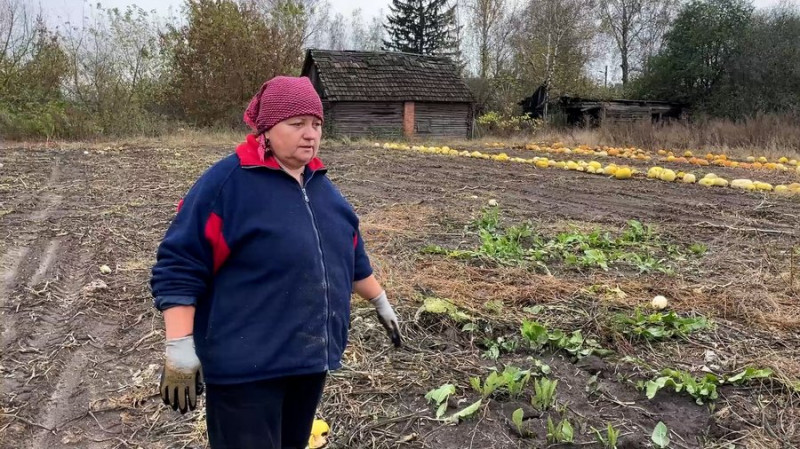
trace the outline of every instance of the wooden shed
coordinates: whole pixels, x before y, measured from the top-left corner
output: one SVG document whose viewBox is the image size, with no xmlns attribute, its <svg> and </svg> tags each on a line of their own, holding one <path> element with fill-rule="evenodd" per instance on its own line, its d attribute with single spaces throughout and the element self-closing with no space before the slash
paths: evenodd
<svg viewBox="0 0 800 449">
<path fill-rule="evenodd" d="M 685 120 L 688 110 L 685 105 L 664 101 L 620 99 L 604 100 L 590 99 L 567 96 L 562 96 L 559 101 L 558 108 L 565 113 L 567 123 L 573 125 L 581 125 L 598 126 L 603 123 L 655 123 L 673 120 L 680 121 Z"/>
<path fill-rule="evenodd" d="M 381 137 L 472 137 L 474 98 L 455 66 L 448 58 L 396 52 L 336 51 L 308 49 L 301 74 L 310 78 L 323 102 L 326 125 L 337 135 Z"/>
</svg>

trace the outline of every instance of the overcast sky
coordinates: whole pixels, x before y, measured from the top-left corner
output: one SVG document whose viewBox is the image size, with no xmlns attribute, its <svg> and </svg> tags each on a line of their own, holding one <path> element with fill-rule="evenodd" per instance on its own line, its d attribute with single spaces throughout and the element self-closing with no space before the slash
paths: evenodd
<svg viewBox="0 0 800 449">
<path fill-rule="evenodd" d="M 177 15 L 185 0 L 99 0 L 104 7 L 116 7 L 123 9 L 128 5 L 135 4 L 148 11 L 154 10 L 161 16 L 168 16 L 170 9 Z M 335 12 L 339 12 L 348 17 L 354 9 L 361 8 L 364 19 L 368 19 L 378 14 L 381 9 L 386 13 L 391 0 L 329 0 Z M 90 5 L 96 4 L 98 0 L 94 1 L 72 0 L 38 0 L 42 7 L 48 10 L 48 16 L 69 17 L 72 21 L 81 18 L 82 9 L 88 10 Z"/>
<path fill-rule="evenodd" d="M 53 16 L 70 19 L 74 21 L 80 19 L 83 10 L 88 10 L 90 3 L 95 5 L 96 1 L 72 0 L 39 0 L 38 2 L 48 13 L 53 21 Z M 381 9 L 386 13 L 391 0 L 328 0 L 335 12 L 339 12 L 348 18 L 354 9 L 360 8 L 364 17 L 367 21 L 372 17 L 378 14 Z M 185 0 L 140 0 L 136 1 L 126 0 L 100 0 L 100 3 L 106 7 L 118 7 L 122 9 L 127 5 L 136 4 L 147 11 L 154 10 L 161 16 L 167 16 L 171 9 L 176 15 Z M 755 0 L 754 4 L 758 7 L 770 6 L 779 3 L 781 0 Z M 800 0 L 792 0 L 796 3 Z"/>
</svg>

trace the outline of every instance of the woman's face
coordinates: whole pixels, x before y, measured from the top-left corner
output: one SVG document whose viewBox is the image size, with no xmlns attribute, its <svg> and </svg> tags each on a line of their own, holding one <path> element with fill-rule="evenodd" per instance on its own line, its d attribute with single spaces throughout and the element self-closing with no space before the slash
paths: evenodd
<svg viewBox="0 0 800 449">
<path fill-rule="evenodd" d="M 317 117 L 310 115 L 303 115 L 290 118 L 278 123 L 265 133 L 265 137 L 269 139 L 269 146 L 279 161 L 285 166 L 292 169 L 298 169 L 304 166 L 317 155 L 322 132 L 322 121 Z"/>
</svg>

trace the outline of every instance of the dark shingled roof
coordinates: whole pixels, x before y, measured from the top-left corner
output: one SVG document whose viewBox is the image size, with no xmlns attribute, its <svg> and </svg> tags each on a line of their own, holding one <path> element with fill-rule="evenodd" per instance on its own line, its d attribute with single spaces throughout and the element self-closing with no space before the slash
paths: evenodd
<svg viewBox="0 0 800 449">
<path fill-rule="evenodd" d="M 444 57 L 428 56 L 406 53 L 394 52 L 336 51 L 309 49 L 306 54 L 302 75 L 309 76 L 312 64 L 316 66 L 322 89 L 321 96 L 328 101 L 415 101 L 438 102 L 474 102 L 471 92 L 451 61 Z"/>
</svg>

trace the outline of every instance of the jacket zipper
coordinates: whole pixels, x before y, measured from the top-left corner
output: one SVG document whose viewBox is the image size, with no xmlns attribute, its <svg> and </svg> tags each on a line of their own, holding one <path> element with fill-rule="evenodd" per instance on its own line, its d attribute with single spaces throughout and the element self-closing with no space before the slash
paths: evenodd
<svg viewBox="0 0 800 449">
<path fill-rule="evenodd" d="M 304 183 L 301 187 L 301 191 L 303 196 L 306 207 L 312 222 L 312 226 L 318 245 L 318 249 L 323 277 L 323 284 L 325 300 L 325 328 L 326 332 L 325 341 L 326 346 L 325 359 L 325 372 L 329 369 L 328 359 L 330 352 L 330 335 L 329 330 L 330 322 L 329 309 L 330 311 L 329 296 L 329 283 L 324 258 L 324 254 L 320 234 L 317 225 L 316 219 L 305 187 L 313 177 L 314 171 L 311 175 Z"/>
<path fill-rule="evenodd" d="M 323 276 L 323 284 L 325 299 L 325 346 L 326 346 L 324 371 L 328 371 L 329 367 L 330 341 L 330 334 L 329 330 L 330 322 L 329 311 L 330 307 L 329 292 L 329 283 L 324 260 L 324 256 L 320 234 L 317 225 L 316 219 L 310 204 L 310 199 L 305 188 L 313 177 L 316 172 L 312 171 L 308 179 L 304 183 L 299 186 L 304 200 L 304 203 L 311 219 L 313 229 L 318 245 L 318 250 Z M 243 168 L 255 168 L 261 166 L 243 166 Z M 282 170 L 279 170 L 289 175 L 289 174 Z M 291 179 L 295 182 L 297 181 L 293 178 Z"/>
</svg>

